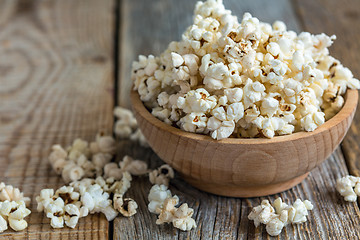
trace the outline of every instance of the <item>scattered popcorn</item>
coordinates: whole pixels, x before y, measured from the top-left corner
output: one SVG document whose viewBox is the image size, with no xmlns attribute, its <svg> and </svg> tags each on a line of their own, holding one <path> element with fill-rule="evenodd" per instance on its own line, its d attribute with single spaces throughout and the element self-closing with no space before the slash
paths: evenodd
<svg viewBox="0 0 360 240">
<path fill-rule="evenodd" d="M 138 127 L 137 122 L 132 112 L 129 110 L 125 108 L 119 107 L 115 107 L 114 112 L 114 114 L 117 119 L 115 123 L 114 130 L 115 135 L 119 138 L 123 139 L 124 138 L 128 138 L 133 141 L 139 142 L 140 145 L 144 147 L 149 147 L 149 146 L 146 139 L 139 128 Z"/>
<path fill-rule="evenodd" d="M 277 198 L 271 206 L 268 200 L 263 200 L 259 206 L 254 207 L 248 216 L 248 220 L 253 220 L 255 227 L 258 227 L 261 223 L 266 225 L 266 230 L 268 234 L 272 236 L 276 236 L 280 234 L 283 228 L 290 223 L 295 224 L 299 224 L 307 221 L 306 217 L 308 214 L 308 210 L 312 210 L 313 206 L 309 200 L 302 201 L 299 199 L 297 199 L 292 206 L 287 205 L 286 203 L 282 202 L 281 198 Z"/>
<path fill-rule="evenodd" d="M 3 232 L 8 229 L 8 224 L 6 220 L 0 215 L 0 233 Z"/>
<path fill-rule="evenodd" d="M 132 158 L 126 155 L 121 162 L 119 162 L 120 169 L 122 169 L 122 171 L 127 171 L 132 175 L 138 176 L 141 175 L 145 174 L 148 172 L 148 168 L 147 164 L 143 161 L 139 160 L 135 160 Z"/>
<path fill-rule="evenodd" d="M 142 175 L 148 173 L 148 169 L 147 164 L 143 161 L 139 160 L 135 160 L 129 156 L 125 155 L 127 156 L 124 156 L 122 161 L 119 162 L 119 164 L 112 162 L 105 164 L 104 169 L 104 177 L 107 178 L 111 178 L 111 177 L 117 180 L 119 180 L 123 177 L 123 173 L 127 171 L 128 172 L 132 175 L 137 176 Z"/>
<path fill-rule="evenodd" d="M 163 185 L 168 186 L 169 184 L 170 179 L 174 178 L 174 172 L 172 168 L 167 164 L 165 164 L 156 169 L 149 173 L 149 179 L 152 184 Z"/>
<path fill-rule="evenodd" d="M 17 188 L 16 188 L 11 185 L 7 185 L 3 182 L 1 182 L 0 185 L 0 201 L 7 201 L 5 200 L 12 201 L 24 201 L 26 204 L 27 206 L 30 202 L 30 198 L 28 197 L 24 197 L 22 192 Z"/>
<path fill-rule="evenodd" d="M 142 133 L 140 129 L 137 129 L 134 133 L 130 135 L 130 140 L 139 142 L 140 145 L 144 147 L 149 147 L 149 145 L 145 137 Z"/>
<path fill-rule="evenodd" d="M 128 138 L 132 134 L 133 130 L 137 128 L 137 123 L 135 118 L 130 110 L 120 107 L 116 107 L 114 110 L 114 114 L 117 119 L 118 119 L 115 124 L 114 129 L 115 135 L 121 138 Z"/>
<path fill-rule="evenodd" d="M 49 162 L 56 173 L 61 175 L 64 181 L 68 183 L 79 180 L 85 177 L 92 177 L 101 176 L 103 173 L 103 169 L 106 164 L 110 162 L 116 150 L 116 141 L 110 136 L 105 136 L 102 132 L 96 136 L 95 141 L 90 143 L 81 139 L 76 139 L 71 146 L 70 146 L 65 150 L 59 145 L 52 146 L 52 151 L 49 156 Z"/>
<path fill-rule="evenodd" d="M 122 178 L 123 173 L 122 169 L 119 168 L 118 164 L 114 162 L 109 162 L 111 163 L 107 163 L 104 167 L 104 177 L 107 178 L 113 178 L 118 180 Z"/>
<path fill-rule="evenodd" d="M 101 212 L 104 214 L 108 221 L 112 221 L 117 215 L 117 211 L 114 210 L 111 203 L 112 203 L 110 199 L 109 198 L 109 193 L 103 191 L 103 190 L 100 185 L 96 184 L 92 184 L 84 189 L 81 193 L 81 201 L 83 206 L 88 209 L 88 212 L 92 214 L 94 213 Z"/>
<path fill-rule="evenodd" d="M 155 184 L 150 190 L 148 197 L 149 204 L 148 205 L 148 210 L 152 213 L 160 214 L 161 210 L 163 207 L 163 206 L 165 199 L 169 198 L 172 196 L 170 190 L 169 191 L 166 185 L 161 185 Z"/>
<path fill-rule="evenodd" d="M 138 61 L 134 61 L 132 67 L 132 78 L 134 86 L 144 104 L 154 116 L 170 125 L 177 126 L 184 131 L 205 134 L 219 140 L 230 137 L 272 137 L 300 131 L 313 131 L 337 113 L 344 104 L 344 95 L 347 88 L 360 89 L 360 81 L 354 78 L 351 71 L 330 55 L 328 49 L 337 37 L 323 34 L 313 35 L 307 32 L 297 33 L 288 30 L 282 21 L 276 21 L 271 25 L 260 21 L 248 13 L 244 14 L 241 22 L 226 9 L 221 0 L 209 0 L 204 2 L 198 2 L 195 7 L 193 24 L 183 33 L 181 41 L 170 43 L 165 51 L 158 57 L 140 55 Z M 129 128 L 125 132 L 129 134 L 133 130 Z"/>
<path fill-rule="evenodd" d="M 28 216 L 31 212 L 30 210 L 26 208 L 26 203 L 22 200 L 12 201 L 6 200 L 0 202 L 0 232 L 1 232 L 5 231 L 8 227 L 8 223 L 11 228 L 16 231 L 21 231 L 28 227 L 27 221 L 23 219 Z"/>
<path fill-rule="evenodd" d="M 149 211 L 159 215 L 156 224 L 172 223 L 174 227 L 178 228 L 184 231 L 189 231 L 196 226 L 195 219 L 191 218 L 193 214 L 193 209 L 188 207 L 186 203 L 182 204 L 179 208 L 175 207 L 179 202 L 179 199 L 176 195 L 172 196 L 171 192 L 166 185 L 161 185 L 155 184 L 150 190 L 148 197 L 149 202 L 148 207 Z"/>
<path fill-rule="evenodd" d="M 110 190 L 115 193 L 119 194 L 124 195 L 129 188 L 130 188 L 132 179 L 131 174 L 128 172 L 124 172 L 121 180 L 114 183 L 113 184 L 109 189 Z"/>
<path fill-rule="evenodd" d="M 84 217 L 80 213 L 81 205 L 79 192 L 75 191 L 73 187 L 69 186 L 63 186 L 55 191 L 55 194 L 53 189 L 45 189 L 41 190 L 40 195 L 35 198 L 38 204 L 37 209 L 39 211 L 44 211 L 47 217 L 51 219 L 49 224 L 54 228 L 63 228 L 64 224 L 69 227 L 74 228 L 77 224 L 80 217 Z"/>
<path fill-rule="evenodd" d="M 114 208 L 122 214 L 123 216 L 128 217 L 133 216 L 137 212 L 136 210 L 138 207 L 137 203 L 132 199 L 131 198 L 127 198 L 123 199 L 122 196 L 121 197 L 117 197 L 114 201 Z"/>
<path fill-rule="evenodd" d="M 357 177 L 349 175 L 342 178 L 337 179 L 336 188 L 337 191 L 344 197 L 345 201 L 354 202 L 356 202 L 357 198 L 357 196 L 360 196 L 360 177 Z"/>
<path fill-rule="evenodd" d="M 174 207 L 178 204 L 179 199 L 175 196 L 176 197 L 172 197 L 165 199 L 163 206 L 156 222 L 156 224 L 160 224 L 167 223 L 171 222 L 172 223 L 174 227 L 178 228 L 183 231 L 190 231 L 191 229 L 196 227 L 196 225 L 195 221 L 192 217 L 194 211 L 193 209 L 188 207 L 187 203 L 182 204 L 179 208 Z"/>
</svg>

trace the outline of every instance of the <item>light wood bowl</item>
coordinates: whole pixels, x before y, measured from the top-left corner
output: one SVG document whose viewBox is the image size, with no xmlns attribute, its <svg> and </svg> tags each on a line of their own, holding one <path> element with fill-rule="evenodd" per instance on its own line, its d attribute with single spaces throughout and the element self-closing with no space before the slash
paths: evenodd
<svg viewBox="0 0 360 240">
<path fill-rule="evenodd" d="M 204 191 L 220 195 L 236 197 L 252 197 L 269 195 L 284 191 L 298 184 L 307 176 L 309 172 L 329 157 L 343 139 L 352 121 L 358 101 L 358 92 L 354 90 L 348 90 L 345 99 L 345 104 L 339 113 L 312 132 L 300 132 L 284 136 L 277 136 L 271 139 L 256 138 L 250 139 L 229 138 L 218 141 L 213 139 L 209 136 L 186 132 L 168 125 L 154 117 L 144 106 L 137 93 L 133 91 L 131 95 L 133 110 L 139 126 L 151 147 L 160 158 L 179 172 L 188 183 Z"/>
</svg>

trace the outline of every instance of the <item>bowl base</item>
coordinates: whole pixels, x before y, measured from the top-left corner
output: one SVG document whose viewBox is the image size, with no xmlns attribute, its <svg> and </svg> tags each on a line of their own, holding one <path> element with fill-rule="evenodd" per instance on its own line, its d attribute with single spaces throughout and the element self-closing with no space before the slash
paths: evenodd
<svg viewBox="0 0 360 240">
<path fill-rule="evenodd" d="M 231 185 L 224 185 L 213 183 L 203 182 L 196 179 L 191 178 L 183 176 L 184 180 L 193 186 L 203 191 L 218 195 L 230 197 L 258 197 L 263 196 L 270 195 L 282 192 L 291 188 L 303 181 L 307 177 L 309 173 L 305 174 L 297 177 L 284 182 L 259 186 L 252 186 L 248 187 Z"/>
</svg>

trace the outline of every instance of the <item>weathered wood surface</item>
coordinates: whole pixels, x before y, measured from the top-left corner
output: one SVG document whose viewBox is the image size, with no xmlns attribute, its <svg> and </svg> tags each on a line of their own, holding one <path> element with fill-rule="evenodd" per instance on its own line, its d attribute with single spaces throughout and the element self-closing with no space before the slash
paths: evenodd
<svg viewBox="0 0 360 240">
<path fill-rule="evenodd" d="M 306 224 L 286 227 L 278 238 L 283 239 L 360 239 L 360 212 L 357 204 L 347 203 L 335 191 L 335 180 L 349 173 L 341 149 L 337 149 L 333 155 L 310 174 L 308 178 L 296 187 L 282 193 L 270 197 L 245 199 L 220 197 L 202 192 L 192 187 L 179 178 L 172 181 L 170 189 L 179 196 L 182 202 L 187 202 L 195 211 L 194 216 L 198 225 L 196 229 L 190 232 L 179 231 L 168 225 L 159 226 L 155 224 L 156 216 L 147 211 L 147 195 L 151 185 L 145 177 L 134 180 L 133 186 L 127 194 L 137 200 L 139 205 L 139 213 L 130 219 L 119 217 L 114 221 L 114 239 L 255 239 L 269 239 L 264 227 L 255 228 L 252 221 L 247 220 L 247 216 L 253 206 L 258 205 L 263 198 L 273 200 L 280 195 L 286 202 L 293 202 L 297 198 L 308 199 L 314 203 L 315 209 L 310 213 L 309 220 Z M 150 2 L 143 0 L 134 1 L 123 0 L 120 7 L 121 23 L 120 46 L 119 57 L 120 61 L 119 94 L 119 103 L 123 106 L 130 106 L 128 95 L 131 84 L 130 77 L 130 68 L 132 60 L 136 59 L 138 54 L 150 54 L 157 55 L 166 48 L 168 43 L 173 40 L 179 40 L 183 31 L 191 23 L 192 9 L 196 1 L 154 1 Z M 333 1 L 327 6 L 327 1 L 316 0 L 300 1 L 225 1 L 225 6 L 231 9 L 240 19 L 245 10 L 250 12 L 264 21 L 272 22 L 279 19 L 285 21 L 290 29 L 297 31 L 308 30 L 316 33 L 323 32 L 331 34 L 331 29 L 338 29 L 336 33 L 345 35 L 352 31 L 354 26 L 344 22 L 336 23 L 347 16 L 341 15 L 350 10 L 350 18 L 357 18 L 356 13 L 360 8 L 354 9 L 358 3 L 354 0 L 349 5 L 347 1 Z M 360 50 L 357 41 L 352 42 L 351 49 L 346 47 L 342 42 L 344 38 L 354 39 L 359 38 L 360 34 L 352 32 L 350 36 L 344 37 L 339 37 L 331 51 L 337 57 L 357 75 L 360 71 L 358 63 L 345 59 L 351 52 L 353 60 L 359 58 L 356 49 Z M 144 150 L 137 146 L 133 146 L 129 143 L 123 143 L 128 147 L 124 152 L 146 160 L 153 166 L 161 164 L 161 160 L 150 150 Z M 351 139 L 351 147 L 355 147 L 358 136 L 356 124 L 360 124 L 360 119 L 352 126 Z M 343 10 L 341 14 L 337 12 L 338 19 L 326 24 L 326 20 L 334 17 L 329 13 L 338 7 Z M 345 156 L 349 156 L 346 146 L 346 140 L 344 144 Z M 326 10 L 320 9 L 325 6 L 330 8 Z M 332 28 L 327 28 L 332 24 Z"/>
<path fill-rule="evenodd" d="M 64 183 L 51 169 L 47 161 L 51 145 L 57 143 L 68 145 L 78 136 L 91 141 L 100 129 L 111 132 L 113 121 L 112 112 L 114 99 L 113 94 L 114 79 L 113 74 L 113 28 L 114 16 L 113 12 L 114 0 L 100 1 L 95 0 L 75 1 L 71 0 L 59 1 L 9 1 L 0 1 L 0 180 L 20 188 L 32 198 L 31 209 L 32 213 L 29 218 L 29 226 L 25 231 L 19 232 L 8 230 L 0 235 L 1 239 L 19 239 L 23 238 L 38 239 L 78 239 L 108 239 L 109 224 L 104 216 L 96 215 L 81 219 L 76 229 L 52 229 L 44 213 L 37 213 L 35 197 L 42 188 L 57 188 Z"/>
</svg>

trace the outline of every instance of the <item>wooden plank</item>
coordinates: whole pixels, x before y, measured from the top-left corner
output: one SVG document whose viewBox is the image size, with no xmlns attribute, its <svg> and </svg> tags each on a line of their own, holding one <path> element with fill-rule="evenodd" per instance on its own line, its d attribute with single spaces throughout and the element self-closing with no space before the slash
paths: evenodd
<svg viewBox="0 0 360 240">
<path fill-rule="evenodd" d="M 113 0 L 100 1 L 92 0 L 75 1 L 69 0 L 60 1 L 52 0 L 50 1 L 13 1 L 16 5 L 13 12 L 0 23 L 0 134 L 0 180 L 20 188 L 32 199 L 31 207 L 32 213 L 29 218 L 29 228 L 22 232 L 5 231 L 0 237 L 12 239 L 28 238 L 35 239 L 45 238 L 64 239 L 71 239 L 75 236 L 79 239 L 107 239 L 109 224 L 103 216 L 95 215 L 83 218 L 75 229 L 52 229 L 44 213 L 37 213 L 35 198 L 42 188 L 57 188 L 63 184 L 62 180 L 52 171 L 47 159 L 51 145 L 57 143 L 69 145 L 77 136 L 91 141 L 100 129 L 111 132 L 113 121 L 112 111 L 113 107 L 113 21 Z M 10 1 L 0 3 L 6 6 Z M 3 10 L 0 6 L 0 15 Z"/>
<path fill-rule="evenodd" d="M 335 153 L 319 167 L 313 171 L 305 181 L 290 190 L 270 197 L 245 199 L 222 197 L 198 191 L 177 177 L 171 184 L 170 188 L 174 194 L 178 194 L 183 202 L 188 202 L 195 210 L 194 214 L 198 227 L 190 232 L 181 232 L 168 225 L 159 226 L 155 224 L 156 216 L 147 212 L 147 195 L 151 186 L 146 178 L 135 179 L 131 188 L 127 195 L 137 200 L 139 207 L 138 214 L 130 218 L 118 217 L 114 222 L 114 239 L 242 239 L 269 239 L 264 227 L 256 229 L 253 223 L 246 218 L 252 207 L 259 204 L 264 199 L 273 200 L 280 195 L 287 203 L 293 202 L 298 198 L 311 200 L 316 207 L 310 214 L 308 222 L 302 225 L 288 226 L 279 237 L 279 239 L 359 239 L 359 209 L 357 205 L 352 203 L 347 203 L 336 193 L 334 185 L 337 178 L 348 173 L 341 150 L 337 149 Z M 191 18 L 195 1 L 167 1 L 159 0 L 150 2 L 143 0 L 132 1 L 128 0 L 123 0 L 121 6 L 122 23 L 119 56 L 120 62 L 119 103 L 124 106 L 130 106 L 128 99 L 131 84 L 130 77 L 130 70 L 131 62 L 136 59 L 138 54 L 150 54 L 157 55 L 164 50 L 170 41 L 180 39 L 181 34 L 191 22 Z M 299 32 L 303 26 L 303 21 L 298 21 L 295 10 L 299 5 L 292 6 L 289 1 L 263 1 L 255 0 L 241 1 L 230 0 L 224 1 L 226 7 L 231 9 L 233 13 L 240 17 L 247 10 L 264 21 L 272 22 L 279 19 L 285 21 L 290 29 Z M 160 165 L 162 161 L 150 150 L 146 150 L 125 141 L 122 145 L 127 148 L 122 153 L 132 154 L 149 162 L 151 166 Z M 325 21 L 319 16 L 319 25 Z M 350 4 L 349 9 L 353 9 Z"/>
<path fill-rule="evenodd" d="M 359 66 L 360 56 L 359 54 L 360 50 L 360 28 L 358 27 L 360 23 L 360 2 L 356 0 L 345 0 L 341 1 L 331 0 L 330 1 L 320 0 L 315 1 L 311 0 L 299 1 L 296 2 L 299 7 L 298 13 L 302 20 L 305 30 L 313 32 L 325 32 L 328 34 L 334 34 L 338 37 L 330 51 L 333 56 L 341 60 L 345 66 L 349 67 L 353 73 L 355 77 L 360 78 L 360 64 Z M 351 127 L 343 142 L 343 149 L 349 169 L 350 173 L 355 175 L 360 176 L 360 146 L 359 148 L 360 136 L 359 132 L 360 126 L 360 114 L 359 112 L 360 106 L 358 106 L 358 110 Z"/>
</svg>

